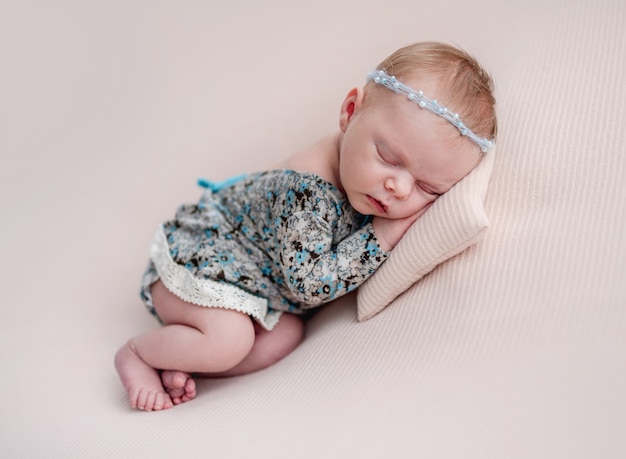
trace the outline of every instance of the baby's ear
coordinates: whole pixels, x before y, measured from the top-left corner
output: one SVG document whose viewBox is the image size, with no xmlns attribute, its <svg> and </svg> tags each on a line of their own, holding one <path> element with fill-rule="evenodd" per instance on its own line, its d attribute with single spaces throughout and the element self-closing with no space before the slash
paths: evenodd
<svg viewBox="0 0 626 459">
<path fill-rule="evenodd" d="M 339 124 L 341 131 L 345 132 L 350 121 L 355 114 L 359 111 L 362 106 L 364 93 L 363 89 L 359 87 L 355 87 L 349 91 L 341 106 Z"/>
</svg>

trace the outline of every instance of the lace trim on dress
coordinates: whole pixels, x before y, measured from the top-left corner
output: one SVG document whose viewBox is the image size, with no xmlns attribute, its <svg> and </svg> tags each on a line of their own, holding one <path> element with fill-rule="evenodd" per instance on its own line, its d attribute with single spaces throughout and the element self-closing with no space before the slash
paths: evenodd
<svg viewBox="0 0 626 459">
<path fill-rule="evenodd" d="M 186 269 L 174 261 L 171 257 L 162 225 L 158 230 L 150 250 L 150 257 L 153 262 L 161 280 L 168 290 L 185 301 L 197 305 L 207 307 L 217 307 L 239 311 L 252 317 L 268 330 L 275 327 L 283 311 L 268 310 L 267 300 L 249 293 L 234 285 L 209 279 L 197 279 Z"/>
</svg>

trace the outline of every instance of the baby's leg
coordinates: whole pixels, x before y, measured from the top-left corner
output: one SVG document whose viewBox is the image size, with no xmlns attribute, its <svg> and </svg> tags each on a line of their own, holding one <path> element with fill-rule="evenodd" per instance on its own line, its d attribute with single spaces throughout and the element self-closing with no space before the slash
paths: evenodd
<svg viewBox="0 0 626 459">
<path fill-rule="evenodd" d="M 152 287 L 151 291 L 155 308 L 165 326 L 133 338 L 116 355 L 116 367 L 128 392 L 131 406 L 148 410 L 168 408 L 172 403 L 171 398 L 162 384 L 157 370 L 176 370 L 187 373 L 203 372 L 208 373 L 227 371 L 242 361 L 251 350 L 255 338 L 253 324 L 247 315 L 231 310 L 216 308 L 206 308 L 187 303 L 172 294 L 158 281 Z"/>
<path fill-rule="evenodd" d="M 272 331 L 267 331 L 255 322 L 255 328 L 256 336 L 254 346 L 250 352 L 239 364 L 228 370 L 220 373 L 207 375 L 211 377 L 234 376 L 250 373 L 269 367 L 283 358 L 293 351 L 302 341 L 304 337 L 304 326 L 302 321 L 298 316 L 290 314 L 283 314 L 279 322 Z"/>
<path fill-rule="evenodd" d="M 269 332 L 256 323 L 255 328 L 256 336 L 254 346 L 248 355 L 237 365 L 229 370 L 219 373 L 204 373 L 198 375 L 204 377 L 223 377 L 236 376 L 253 372 L 263 369 L 276 363 L 294 350 L 300 343 L 304 336 L 304 326 L 302 321 L 299 317 L 289 314 L 283 314 L 279 322 L 273 330 Z M 174 404 L 178 404 L 194 398 L 196 394 L 196 387 L 194 381 L 189 373 L 178 371 L 165 371 L 160 375 L 163 385 L 170 396 Z"/>
</svg>

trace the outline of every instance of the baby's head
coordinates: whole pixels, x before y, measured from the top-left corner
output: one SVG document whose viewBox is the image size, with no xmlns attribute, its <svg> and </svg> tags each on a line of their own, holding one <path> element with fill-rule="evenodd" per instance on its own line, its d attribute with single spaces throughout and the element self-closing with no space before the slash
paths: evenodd
<svg viewBox="0 0 626 459">
<path fill-rule="evenodd" d="M 492 80 L 474 59 L 466 53 L 449 45 L 434 43 L 418 43 L 400 49 L 384 60 L 370 76 L 366 87 L 351 90 L 344 101 L 340 113 L 340 127 L 342 132 L 339 150 L 341 183 L 353 207 L 362 213 L 394 219 L 403 218 L 424 212 L 433 202 L 472 170 L 493 145 L 497 133 Z"/>
<path fill-rule="evenodd" d="M 459 119 L 463 124 L 458 128 L 459 134 L 464 128 L 469 131 L 470 137 L 475 136 L 474 142 L 485 152 L 493 146 L 497 132 L 497 123 L 495 109 L 494 85 L 490 76 L 473 57 L 464 51 L 451 45 L 435 42 L 420 42 L 401 48 L 392 54 L 375 68 L 381 73 L 371 72 L 365 91 L 370 100 L 387 96 L 392 84 L 396 84 L 395 91 L 401 93 L 403 85 L 408 90 L 423 91 L 422 101 L 416 100 L 418 104 L 433 111 L 448 110 L 445 114 L 452 124 L 457 124 Z M 390 82 L 380 82 L 385 78 L 378 75 L 390 76 L 394 79 Z M 454 114 L 458 115 L 457 119 L 452 118 Z M 432 101 L 436 102 L 433 108 Z"/>
</svg>

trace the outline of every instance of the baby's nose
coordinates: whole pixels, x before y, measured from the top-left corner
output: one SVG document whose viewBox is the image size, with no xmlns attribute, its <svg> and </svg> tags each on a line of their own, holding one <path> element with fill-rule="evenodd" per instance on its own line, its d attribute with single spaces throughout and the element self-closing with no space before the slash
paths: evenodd
<svg viewBox="0 0 626 459">
<path fill-rule="evenodd" d="M 413 184 L 412 181 L 404 178 L 398 177 L 394 179 L 388 179 L 385 186 L 387 190 L 393 193 L 394 197 L 400 200 L 406 200 L 409 196 L 411 192 Z"/>
</svg>

